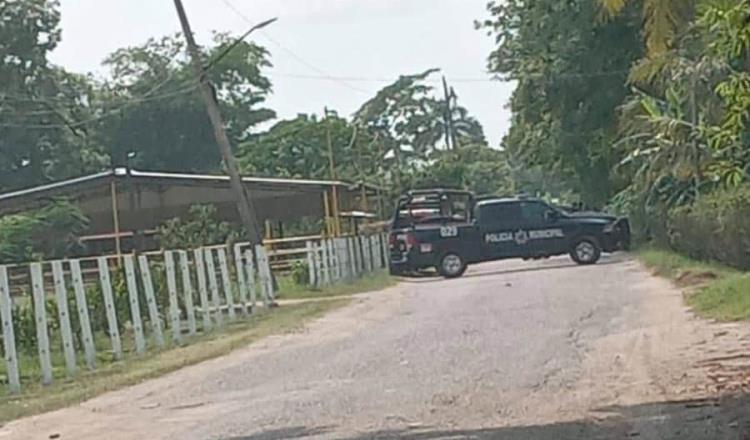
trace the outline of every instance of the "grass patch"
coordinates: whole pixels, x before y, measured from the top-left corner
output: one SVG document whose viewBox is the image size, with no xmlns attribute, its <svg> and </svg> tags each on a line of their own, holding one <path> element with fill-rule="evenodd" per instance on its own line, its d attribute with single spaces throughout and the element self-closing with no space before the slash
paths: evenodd
<svg viewBox="0 0 750 440">
<path fill-rule="evenodd" d="M 702 316 L 722 321 L 731 321 L 750 320 L 750 274 L 735 274 L 725 278 L 719 279 L 693 293 L 686 295 L 687 302 L 696 312 Z"/>
<path fill-rule="evenodd" d="M 219 330 L 193 338 L 188 345 L 157 352 L 150 352 L 141 357 L 127 357 L 122 361 L 102 365 L 95 371 L 91 372 L 81 369 L 75 379 L 58 380 L 48 388 L 38 384 L 25 383 L 22 394 L 14 396 L 6 395 L 0 401 L 0 423 L 19 418 L 53 410 L 81 402 L 106 392 L 132 385 L 202 361 L 221 356 L 271 334 L 277 334 L 295 331 L 310 320 L 321 316 L 325 313 L 346 304 L 346 299 L 335 301 L 313 302 L 286 306 L 267 312 L 260 312 L 247 319 L 239 320 Z"/>
<path fill-rule="evenodd" d="M 687 271 L 696 272 L 710 272 L 714 273 L 719 277 L 727 276 L 738 272 L 734 270 L 718 263 L 698 261 L 682 255 L 673 252 L 652 248 L 646 248 L 639 251 L 639 256 L 646 266 L 654 270 L 656 274 L 669 278 L 676 279 L 684 275 Z"/>
<path fill-rule="evenodd" d="M 384 271 L 380 271 L 359 278 L 351 283 L 339 283 L 318 289 L 312 289 L 308 286 L 305 286 L 295 283 L 291 277 L 284 277 L 279 279 L 279 299 L 293 299 L 320 298 L 336 296 L 344 296 L 364 292 L 381 290 L 395 285 L 397 282 Z"/>
<path fill-rule="evenodd" d="M 731 321 L 750 320 L 750 273 L 742 272 L 716 263 L 698 261 L 672 252 L 655 249 L 643 249 L 639 253 L 640 258 L 646 266 L 654 270 L 656 274 L 670 278 L 683 287 L 692 287 L 685 295 L 686 302 L 697 314 L 705 318 L 714 319 L 721 321 Z"/>
</svg>

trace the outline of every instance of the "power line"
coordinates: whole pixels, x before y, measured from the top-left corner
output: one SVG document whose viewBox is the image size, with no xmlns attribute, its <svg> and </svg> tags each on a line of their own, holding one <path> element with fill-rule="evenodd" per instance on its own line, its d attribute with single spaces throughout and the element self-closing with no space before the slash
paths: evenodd
<svg viewBox="0 0 750 440">
<path fill-rule="evenodd" d="M 358 92 L 370 94 L 370 92 L 353 86 L 347 82 L 393 82 L 398 79 L 377 77 L 373 78 L 359 77 L 334 76 L 314 65 L 277 41 L 265 32 L 261 31 L 262 36 L 267 39 L 301 63 L 319 75 L 313 75 L 286 73 L 270 73 L 273 75 L 292 78 L 333 81 Z M 462 83 L 475 83 L 518 80 L 520 78 L 541 78 L 545 77 L 566 78 L 589 78 L 607 76 L 617 76 L 629 73 L 631 69 L 620 69 L 616 70 L 585 73 L 551 74 L 543 73 L 531 73 L 520 75 L 515 75 L 504 78 L 500 76 L 490 77 L 462 78 L 449 78 L 451 82 Z M 220 0 L 224 5 L 249 24 L 253 23 L 249 16 L 244 13 L 229 0 Z M 425 82 L 440 83 L 439 79 L 425 80 Z"/>
<path fill-rule="evenodd" d="M 270 74 L 281 77 L 314 80 L 328 80 L 332 78 L 353 82 L 380 82 L 389 83 L 394 82 L 399 78 L 373 77 L 339 76 L 335 77 L 280 72 L 275 72 Z M 525 78 L 542 78 L 546 77 L 555 78 L 584 78 L 608 76 L 617 76 L 628 73 L 630 70 L 615 70 L 609 71 L 586 73 L 554 74 L 526 74 L 522 76 Z M 518 78 L 487 77 L 483 78 L 479 77 L 474 78 L 466 77 L 460 77 L 456 78 L 449 78 L 451 82 L 458 83 L 492 83 L 500 81 L 513 80 L 517 80 Z M 439 84 L 441 79 L 426 79 L 422 82 L 434 83 Z"/>
<path fill-rule="evenodd" d="M 359 93 L 370 94 L 370 92 L 347 83 L 346 81 L 339 79 L 331 75 L 322 69 L 309 62 L 281 43 L 273 38 L 268 33 L 261 31 L 261 35 L 265 38 L 292 57 L 307 68 L 319 74 L 321 79 L 325 79 L 334 82 Z M 252 20 L 229 0 L 220 0 L 224 5 L 249 24 L 253 24 Z"/>
<path fill-rule="evenodd" d="M 44 129 L 67 128 L 75 128 L 110 117 L 135 104 L 156 101 L 175 97 L 187 94 L 197 89 L 198 85 L 197 81 L 193 80 L 190 85 L 186 85 L 176 90 L 158 95 L 149 96 L 149 94 L 159 89 L 161 85 L 158 85 L 145 94 L 138 97 L 129 99 L 117 108 L 105 111 L 104 113 L 94 117 L 68 123 L 50 124 L 22 124 L 6 123 L 0 124 L 2 128 Z M 51 109 L 49 114 L 59 115 L 61 112 Z M 46 103 L 40 99 L 39 103 Z M 20 116 L 26 116 L 21 113 Z"/>
</svg>

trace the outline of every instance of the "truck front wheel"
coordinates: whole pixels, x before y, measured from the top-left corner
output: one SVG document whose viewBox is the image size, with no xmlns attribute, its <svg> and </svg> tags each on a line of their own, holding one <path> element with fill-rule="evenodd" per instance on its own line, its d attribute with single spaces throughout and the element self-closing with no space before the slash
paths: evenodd
<svg viewBox="0 0 750 440">
<path fill-rule="evenodd" d="M 460 254 L 453 252 L 448 252 L 442 256 L 437 269 L 440 275 L 446 278 L 457 278 L 463 275 L 467 267 L 466 261 L 464 259 Z"/>
<path fill-rule="evenodd" d="M 591 265 L 597 263 L 601 256 L 601 246 L 595 238 L 591 237 L 582 237 L 575 241 L 571 250 L 570 253 L 571 258 L 577 263 L 581 265 Z"/>
</svg>

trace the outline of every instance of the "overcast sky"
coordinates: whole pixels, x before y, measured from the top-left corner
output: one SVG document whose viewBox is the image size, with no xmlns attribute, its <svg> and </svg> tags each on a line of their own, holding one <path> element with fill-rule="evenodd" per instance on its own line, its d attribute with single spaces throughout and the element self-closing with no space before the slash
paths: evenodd
<svg viewBox="0 0 750 440">
<path fill-rule="evenodd" d="M 280 20 L 252 37 L 271 51 L 274 67 L 268 71 L 274 85 L 274 94 L 267 104 L 283 118 L 293 117 L 298 113 L 321 113 L 324 105 L 349 115 L 390 80 L 401 74 L 416 73 L 434 67 L 441 68 L 456 90 L 461 104 L 480 120 L 493 146 L 497 146 L 509 123 L 509 114 L 504 107 L 512 91 L 511 84 L 490 81 L 486 69 L 486 58 L 493 47 L 492 38 L 474 29 L 473 21 L 485 17 L 485 0 L 183 0 L 199 42 L 208 42 L 211 30 L 228 31 L 239 35 L 249 28 L 247 19 L 256 22 L 277 16 Z M 74 71 L 103 74 L 100 64 L 106 55 L 121 47 L 140 45 L 149 38 L 178 32 L 179 26 L 172 0 L 61 0 L 63 40 L 52 56 L 54 62 Z M 346 78 L 333 81 L 325 77 Z"/>
</svg>

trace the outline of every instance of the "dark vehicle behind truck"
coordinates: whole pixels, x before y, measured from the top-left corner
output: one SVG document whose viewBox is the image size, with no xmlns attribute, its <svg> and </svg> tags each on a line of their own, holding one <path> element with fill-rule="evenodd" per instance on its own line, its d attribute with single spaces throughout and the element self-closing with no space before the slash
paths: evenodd
<svg viewBox="0 0 750 440">
<path fill-rule="evenodd" d="M 543 258 L 567 254 L 578 264 L 595 264 L 602 254 L 627 249 L 630 243 L 630 227 L 627 219 L 596 212 L 570 212 L 549 204 L 542 200 L 528 197 L 493 197 L 477 199 L 471 192 L 436 189 L 408 192 L 399 199 L 389 235 L 391 274 L 404 274 L 423 269 L 434 268 L 445 278 L 461 277 L 469 264 L 512 258 Z"/>
</svg>

